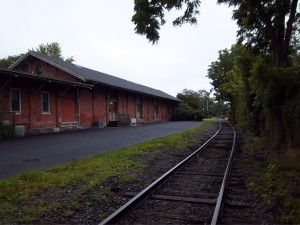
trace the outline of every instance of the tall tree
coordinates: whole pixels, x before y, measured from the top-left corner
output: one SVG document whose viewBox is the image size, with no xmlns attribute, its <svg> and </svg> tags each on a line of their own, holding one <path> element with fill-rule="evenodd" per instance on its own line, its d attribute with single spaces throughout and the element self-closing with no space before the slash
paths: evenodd
<svg viewBox="0 0 300 225">
<path fill-rule="evenodd" d="M 60 43 L 54 42 L 50 43 L 44 44 L 39 44 L 35 51 L 36 51 L 43 54 L 48 55 L 55 58 L 63 59 L 62 54 L 61 48 L 59 44 Z M 35 50 L 33 49 L 32 49 L 33 51 Z"/>
<path fill-rule="evenodd" d="M 269 122 L 273 126 L 268 129 L 275 148 L 282 146 L 285 134 L 282 117 L 282 109 L 287 99 L 287 92 L 289 91 L 280 76 L 286 74 L 283 70 L 291 65 L 290 54 L 295 51 L 293 44 L 298 43 L 292 41 L 297 40 L 296 34 L 299 30 L 299 24 L 300 18 L 298 0 L 216 0 L 220 4 L 224 3 L 233 6 L 233 19 L 237 20 L 239 28 L 238 33 L 240 40 L 255 53 L 260 54 L 263 58 L 269 58 L 269 55 L 273 56 L 273 60 L 267 62 L 268 66 L 274 67 L 274 70 L 262 70 L 260 74 L 262 78 L 258 77 L 257 81 L 266 81 L 261 84 L 267 88 L 269 94 L 264 97 L 271 99 L 270 103 L 266 109 L 271 119 Z M 132 20 L 136 26 L 135 29 L 138 34 L 144 35 L 153 43 L 157 42 L 159 38 L 159 27 L 165 23 L 164 14 L 171 9 L 181 9 L 183 4 L 187 4 L 187 9 L 184 13 L 183 19 L 173 22 L 174 25 L 180 25 L 186 22 L 194 23 L 197 21 L 195 17 L 198 13 L 200 2 L 195 0 L 135 0 L 135 13 Z M 213 65 L 210 69 L 218 69 L 220 65 Z M 226 79 L 226 75 L 225 77 L 220 79 Z"/>
<path fill-rule="evenodd" d="M 182 114 L 188 115 L 189 113 L 189 116 L 185 116 L 185 118 L 189 117 L 190 119 L 194 119 L 196 114 L 197 119 L 198 118 L 202 118 L 204 116 L 219 116 L 223 114 L 224 114 L 224 110 L 227 106 L 223 102 L 219 102 L 214 99 L 210 97 L 211 92 L 204 90 L 195 91 L 193 90 L 184 89 L 183 91 L 177 94 L 177 98 L 181 100 L 182 100 L 182 104 L 179 105 L 180 110 L 178 111 L 185 112 Z"/>
<path fill-rule="evenodd" d="M 182 92 L 177 94 L 177 98 L 188 104 L 188 105 L 194 109 L 200 109 L 202 104 L 201 103 L 201 99 L 199 93 L 196 93 L 198 92 L 192 90 L 184 89 Z"/>
<path fill-rule="evenodd" d="M 248 48 L 264 57 L 262 61 L 255 66 L 254 70 L 260 69 L 258 74 L 252 78 L 253 83 L 257 86 L 254 90 L 256 98 L 262 97 L 265 101 L 263 105 L 270 119 L 268 123 L 272 125 L 268 128 L 269 137 L 272 142 L 274 150 L 283 146 L 286 130 L 283 124 L 282 111 L 282 107 L 285 105 L 288 88 L 285 84 L 285 73 L 283 70 L 291 65 L 290 55 L 294 50 L 295 38 L 295 34 L 299 28 L 299 15 L 298 0 L 253 0 L 249 1 L 241 0 L 218 0 L 218 3 L 225 3 L 234 7 L 233 16 L 239 26 L 238 35 Z M 270 53 L 273 57 L 273 61 L 265 61 Z M 261 94 L 263 91 L 263 97 Z"/>
<path fill-rule="evenodd" d="M 14 63 L 16 61 L 25 54 L 18 54 L 20 55 L 9 56 L 6 58 L 0 59 L 0 69 L 8 69 L 10 65 Z"/>
<path fill-rule="evenodd" d="M 254 100 L 250 90 L 249 79 L 251 75 L 252 65 L 255 61 L 255 57 L 241 44 L 237 44 L 232 46 L 230 50 L 226 49 L 222 51 L 219 51 L 219 57 L 217 61 L 211 64 L 208 70 L 208 77 L 213 80 L 211 83 L 213 86 L 216 93 L 217 98 L 225 100 L 230 102 L 231 106 L 231 119 L 235 121 L 238 125 L 246 124 L 247 119 L 252 120 L 248 117 L 251 113 Z"/>
<path fill-rule="evenodd" d="M 226 75 L 227 71 L 228 72 L 232 69 L 234 61 L 232 51 L 231 53 L 228 49 L 224 49 L 219 51 L 219 56 L 217 61 L 211 63 L 208 70 L 208 75 L 207 75 L 212 81 L 211 83 L 214 88 L 215 92 L 216 99 L 220 100 L 220 99 L 231 102 L 232 98 L 232 96 L 228 94 L 228 93 L 221 90 L 220 89 L 221 85 L 228 82 L 228 78 Z"/>
<path fill-rule="evenodd" d="M 199 94 L 203 92 L 197 92 L 193 90 L 184 89 L 183 91 L 177 94 L 177 98 L 183 101 L 180 103 L 178 108 L 176 117 L 180 120 L 200 120 L 203 118 L 204 114 L 203 106 L 204 99 L 201 98 L 204 97 Z M 201 91 L 205 92 L 205 89 Z"/>
<path fill-rule="evenodd" d="M 58 42 L 54 42 L 50 43 L 44 44 L 39 44 L 35 51 L 39 52 L 43 54 L 48 55 L 52 57 L 61 59 L 71 63 L 75 61 L 73 56 L 69 57 L 68 56 L 65 60 L 64 57 L 62 55 L 62 51 L 60 46 Z M 33 49 L 32 49 L 33 51 L 35 50 Z"/>
<path fill-rule="evenodd" d="M 293 36 L 293 34 L 297 29 L 299 21 L 299 12 L 297 12 L 298 0 L 253 0 L 249 1 L 241 0 L 218 0 L 218 3 L 226 3 L 230 6 L 234 6 L 233 15 L 233 19 L 237 20 L 237 23 L 239 28 L 238 35 L 241 41 L 246 41 L 247 45 L 257 52 L 261 52 L 273 54 L 275 65 L 278 67 L 286 67 L 289 65 L 288 56 L 291 50 L 291 43 Z"/>
<path fill-rule="evenodd" d="M 39 44 L 37 48 L 35 49 L 32 48 L 31 51 L 33 51 L 40 52 L 40 53 L 48 55 L 52 57 L 61 59 L 71 63 L 73 63 L 75 60 L 73 56 L 65 58 L 62 56 L 62 51 L 60 46 L 59 43 L 55 42 L 53 42 L 51 43 L 43 44 Z M 7 58 L 0 59 L 0 68 L 3 69 L 8 69 L 10 65 L 11 65 L 21 57 L 25 54 L 23 53 L 21 54 L 12 56 L 8 56 Z"/>
</svg>

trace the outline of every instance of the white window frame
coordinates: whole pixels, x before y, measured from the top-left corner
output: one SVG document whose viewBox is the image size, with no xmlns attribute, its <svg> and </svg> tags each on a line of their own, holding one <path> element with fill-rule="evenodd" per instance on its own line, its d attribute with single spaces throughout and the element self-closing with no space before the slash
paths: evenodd
<svg viewBox="0 0 300 225">
<path fill-rule="evenodd" d="M 10 91 L 10 108 L 11 112 L 15 112 L 17 114 L 21 114 L 22 110 L 21 105 L 22 107 L 21 100 L 21 89 L 17 88 L 11 88 Z M 18 97 L 20 98 L 18 100 L 19 104 L 19 109 L 18 111 L 14 110 L 13 111 L 12 96 L 12 91 L 18 91 L 19 95 Z"/>
<path fill-rule="evenodd" d="M 42 91 L 41 94 L 41 110 L 43 115 L 47 115 L 51 114 L 50 103 L 50 93 L 45 91 Z M 44 108 L 44 101 L 43 103 L 44 99 L 44 94 L 48 94 L 47 95 L 48 111 L 45 111 Z"/>
</svg>

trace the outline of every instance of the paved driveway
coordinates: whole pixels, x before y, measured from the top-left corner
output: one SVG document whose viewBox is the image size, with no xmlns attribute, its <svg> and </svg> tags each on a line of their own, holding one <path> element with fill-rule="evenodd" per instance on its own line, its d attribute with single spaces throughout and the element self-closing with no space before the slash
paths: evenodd
<svg viewBox="0 0 300 225">
<path fill-rule="evenodd" d="M 194 128 L 200 125 L 201 122 L 192 121 L 190 122 L 175 122 L 157 123 L 134 127 L 124 127 L 108 128 L 92 129 L 60 133 L 55 133 L 30 136 L 18 139 L 4 141 L 0 141 L 0 179 L 19 174 L 24 171 L 30 171 L 43 169 L 74 160 L 82 159 L 100 153 L 122 147 L 128 146 L 148 140 L 173 134 L 182 131 Z"/>
</svg>

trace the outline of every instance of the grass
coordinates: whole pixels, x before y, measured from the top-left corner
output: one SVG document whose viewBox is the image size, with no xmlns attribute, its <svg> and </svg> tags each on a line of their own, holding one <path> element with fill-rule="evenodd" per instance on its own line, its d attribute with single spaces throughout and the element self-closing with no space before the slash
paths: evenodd
<svg viewBox="0 0 300 225">
<path fill-rule="evenodd" d="M 300 176 L 300 158 L 292 160 L 283 154 L 278 155 L 271 152 L 266 152 L 267 147 L 265 145 L 265 141 L 261 138 L 249 136 L 245 143 L 246 151 L 250 154 L 255 156 L 253 161 L 244 163 L 248 166 L 255 167 L 258 172 L 252 176 L 249 188 L 257 193 L 270 205 L 277 211 L 278 219 L 281 223 L 288 224 L 300 224 L 300 201 L 299 197 L 300 191 L 299 192 Z"/>
<path fill-rule="evenodd" d="M 110 176 L 119 176 L 123 181 L 130 182 L 134 182 L 137 178 L 138 174 L 142 172 L 145 164 L 136 156 L 156 154 L 163 149 L 185 149 L 197 140 L 197 134 L 202 130 L 214 126 L 212 120 L 207 120 L 205 123 L 197 128 L 162 138 L 156 139 L 132 146 L 101 154 L 82 160 L 74 161 L 42 171 L 36 172 L 27 172 L 15 177 L 5 179 L 0 181 L 0 224 L 9 224 L 18 222 L 23 223 L 31 223 L 37 221 L 47 213 L 55 213 L 60 211 L 66 217 L 72 216 L 80 205 L 79 199 L 86 193 L 92 193 L 92 197 L 99 203 L 111 195 L 110 191 L 101 184 Z M 97 192 L 92 190 L 97 189 Z"/>
</svg>

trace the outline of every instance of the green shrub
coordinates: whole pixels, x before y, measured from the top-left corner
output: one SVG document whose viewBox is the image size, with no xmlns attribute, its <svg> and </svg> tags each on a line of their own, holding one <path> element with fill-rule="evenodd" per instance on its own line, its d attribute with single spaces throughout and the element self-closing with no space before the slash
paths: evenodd
<svg viewBox="0 0 300 225">
<path fill-rule="evenodd" d="M 203 117 L 203 116 L 202 112 L 198 110 L 193 108 L 186 103 L 180 103 L 176 111 L 175 116 L 173 119 L 173 120 L 182 121 L 191 121 L 193 120 L 202 121 Z"/>
<path fill-rule="evenodd" d="M 14 133 L 14 128 L 13 126 L 3 125 L 5 126 L 0 126 L 0 139 L 9 139 L 14 138 L 15 134 Z"/>
</svg>

